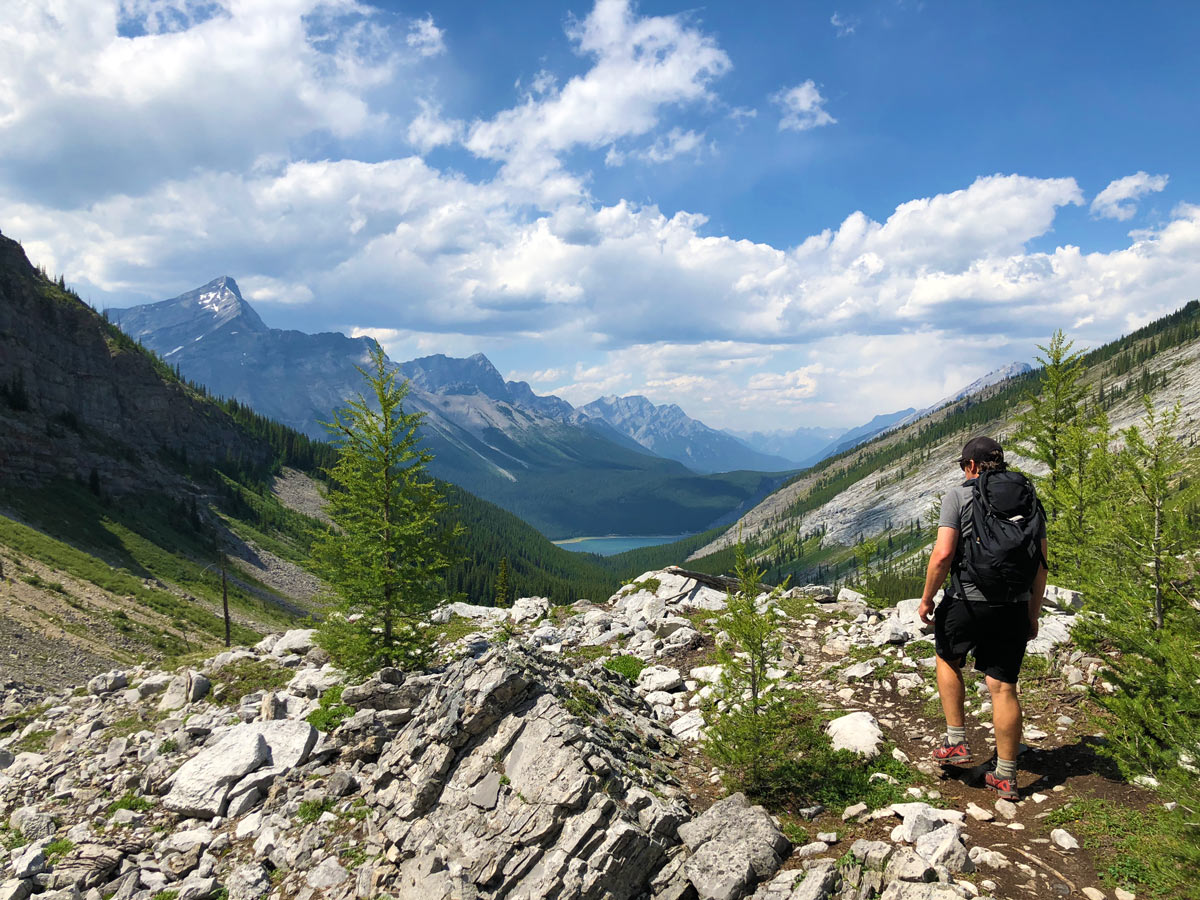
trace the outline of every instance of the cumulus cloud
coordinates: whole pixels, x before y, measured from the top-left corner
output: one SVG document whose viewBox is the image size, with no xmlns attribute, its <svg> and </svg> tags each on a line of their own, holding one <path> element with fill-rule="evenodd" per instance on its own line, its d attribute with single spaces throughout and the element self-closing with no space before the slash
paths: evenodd
<svg viewBox="0 0 1200 900">
<path fill-rule="evenodd" d="M 419 101 L 420 113 L 410 122 L 407 132 L 408 140 L 423 153 L 427 153 L 436 147 L 451 144 L 460 140 L 463 130 L 463 122 L 456 120 L 442 119 L 440 107 L 430 101 L 423 99 Z"/>
<path fill-rule="evenodd" d="M 814 81 L 810 79 L 789 89 L 783 89 L 771 96 L 771 101 L 781 108 L 782 112 L 778 128 L 782 131 L 803 131 L 831 124 L 835 124 L 837 120 L 824 109 L 825 100 Z"/>
<path fill-rule="evenodd" d="M 729 58 L 713 39 L 678 16 L 637 17 L 627 0 L 598 0 L 588 17 L 569 26 L 568 35 L 578 53 L 593 62 L 585 74 L 573 77 L 560 88 L 552 80 L 541 79 L 522 104 L 471 125 L 464 145 L 479 157 L 503 162 L 505 179 L 536 194 L 543 203 L 553 203 L 582 192 L 581 180 L 560 170 L 560 155 L 576 147 L 600 148 L 649 134 L 660 124 L 664 109 L 711 100 L 710 84 L 732 67 Z M 617 148 L 609 157 L 609 164 L 618 164 L 623 152 Z"/>
<path fill-rule="evenodd" d="M 406 38 L 406 44 L 422 57 L 430 57 L 437 56 L 445 52 L 444 31 L 435 25 L 432 15 L 427 16 L 412 23 Z"/>
<path fill-rule="evenodd" d="M 1113 181 L 1093 199 L 1090 209 L 1092 216 L 1100 218 L 1109 218 L 1121 221 L 1129 220 L 1136 212 L 1136 200 L 1149 193 L 1162 191 L 1168 183 L 1168 175 L 1150 175 L 1143 170 Z"/>
<path fill-rule="evenodd" d="M 445 119 L 432 91 L 407 123 L 407 138 L 422 153 L 457 142 L 498 167 L 476 180 L 418 157 L 299 159 L 292 142 L 309 134 L 366 134 L 380 115 L 367 100 L 375 81 L 398 73 L 393 48 L 408 48 L 403 31 L 381 47 L 375 17 L 349 0 L 267 0 L 252 4 L 130 1 L 128 15 L 141 29 L 118 25 L 117 5 L 61 0 L 52 23 L 32 1 L 0 7 L 0 223 L 36 259 L 106 305 L 162 299 L 226 273 L 236 276 L 270 324 L 376 335 L 397 359 L 438 352 L 461 355 L 495 346 L 526 348 L 531 381 L 578 404 L 607 393 L 644 393 L 657 403 L 674 402 L 714 425 L 761 428 L 764 419 L 855 424 L 871 413 L 937 400 L 995 366 L 1030 355 L 1034 341 L 1072 322 L 1082 343 L 1129 329 L 1188 300 L 1200 278 L 1200 206 L 1180 205 L 1162 225 L 1130 234 L 1128 246 L 1100 253 L 1068 244 L 1041 249 L 1061 209 L 1085 203 L 1076 180 L 993 173 L 953 190 L 900 203 L 887 217 L 855 211 L 786 247 L 716 233 L 702 213 L 592 197 L 573 151 L 586 147 L 651 163 L 703 152 L 708 138 L 694 121 L 681 126 L 676 111 L 707 107 L 729 115 L 713 94 L 731 62 L 712 37 L 685 16 L 640 17 L 622 0 L 601 0 L 568 34 L 587 67 L 563 83 L 541 72 L 515 106 L 469 124 Z M 104 166 L 130 166 L 161 150 L 129 184 L 107 176 L 65 198 L 17 175 L 32 173 L 32 150 L 6 140 L 24 128 L 45 139 L 45 165 L 58 173 L 97 147 L 117 155 Z M 786 114 L 832 121 L 812 81 L 779 95 Z M 37 58 L 24 67 L 15 22 L 63 68 L 60 80 Z M 1130 204 L 1160 177 L 1140 174 L 1147 188 L 1106 189 L 1117 208 Z M 225 136 L 230 145 L 214 155 L 191 144 Z M 120 138 L 88 130 L 93 121 L 129 133 Z M 195 130 L 180 127 L 184 101 Z M 239 129 L 258 116 L 262 129 Z"/>
<path fill-rule="evenodd" d="M 277 152 L 292 141 L 317 131 L 341 139 L 357 136 L 381 120 L 364 99 L 364 91 L 390 79 L 395 60 L 383 27 L 374 22 L 371 10 L 350 0 L 275 0 L 267 2 L 140 0 L 119 5 L 113 0 L 64 0 L 48 5 L 37 0 L 12 0 L 0 5 L 0 178 L 8 191 L 41 201 L 71 206 L 117 192 L 136 193 L 163 179 L 181 176 L 198 168 L 244 169 L 263 153 Z"/>
</svg>

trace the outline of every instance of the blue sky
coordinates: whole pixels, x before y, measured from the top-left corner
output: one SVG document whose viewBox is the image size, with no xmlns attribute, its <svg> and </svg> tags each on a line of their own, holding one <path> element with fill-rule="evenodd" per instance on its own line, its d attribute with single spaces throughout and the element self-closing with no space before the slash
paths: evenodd
<svg viewBox="0 0 1200 900">
<path fill-rule="evenodd" d="M 721 427 L 765 429 L 857 424 L 877 413 L 933 402 L 996 366 L 1033 356 L 1034 344 L 1063 326 L 1084 345 L 1109 339 L 1200 294 L 1199 93 L 1194 68 L 1200 13 L 1195 3 L 731 3 L 691 7 L 663 2 L 367 4 L 344 0 L 11 0 L 0 8 L 0 228 L 98 305 L 128 305 L 178 294 L 223 273 L 234 276 L 270 326 L 378 335 L 394 358 L 485 351 L 503 373 L 580 404 L 602 393 L 643 393 Z"/>
</svg>

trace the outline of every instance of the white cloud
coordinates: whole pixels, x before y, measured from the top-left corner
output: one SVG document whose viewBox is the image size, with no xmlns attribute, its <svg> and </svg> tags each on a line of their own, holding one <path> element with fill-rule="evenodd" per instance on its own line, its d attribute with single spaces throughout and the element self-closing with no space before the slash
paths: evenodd
<svg viewBox="0 0 1200 900">
<path fill-rule="evenodd" d="M 835 29 L 838 37 L 845 37 L 854 34 L 858 23 L 858 18 L 850 16 L 843 16 L 836 11 L 831 17 L 830 23 Z"/>
<path fill-rule="evenodd" d="M 277 152 L 291 141 L 317 132 L 346 140 L 382 122 L 364 98 L 364 92 L 391 78 L 395 61 L 383 27 L 374 22 L 371 9 L 349 0 L 270 0 L 188 3 L 181 0 L 139 0 L 118 5 L 115 0 L 10 0 L 0 5 L 0 182 L 42 202 L 80 204 L 116 192 L 137 193 L 163 179 L 183 176 L 199 168 L 242 170 L 264 153 Z"/>
<path fill-rule="evenodd" d="M 476 181 L 413 156 L 373 161 L 296 159 L 292 144 L 308 135 L 368 134 L 380 115 L 366 100 L 372 80 L 399 72 L 372 18 L 351 1 L 273 0 L 227 6 L 138 2 L 135 13 L 150 36 L 116 37 L 117 6 L 58 0 L 72 15 L 47 25 L 35 3 L 0 5 L 0 223 L 34 257 L 102 303 L 161 300 L 225 273 L 238 278 L 252 300 L 312 331 L 333 328 L 377 335 L 396 358 L 506 348 L 539 376 L 538 387 L 583 404 L 600 394 L 640 392 L 718 425 L 757 427 L 814 421 L 853 424 L 877 412 L 938 399 L 999 364 L 1030 356 L 1034 341 L 1072 322 L 1081 342 L 1110 337 L 1190 299 L 1200 278 L 1200 206 L 1179 205 L 1160 226 L 1133 232 L 1126 247 L 1101 253 L 1067 244 L 1039 251 L 1061 208 L 1085 202 L 1075 179 L 989 174 L 955 190 L 907 201 L 879 220 L 859 210 L 788 247 L 719 234 L 700 212 L 594 199 L 571 151 L 586 148 L 650 162 L 705 151 L 703 127 L 677 125 L 676 109 L 706 106 L 730 59 L 690 18 L 637 16 L 624 1 L 603 0 L 569 32 L 587 68 L 562 84 L 542 71 L 518 105 L 469 126 L 444 118 L 430 87 L 406 134 L 421 153 L 457 141 L 499 165 L 499 173 Z M 35 157 L 6 139 L 26 128 L 46 143 L 45 165 L 57 175 L 116 137 L 89 131 L 90 108 L 105 126 L 127 131 L 110 166 L 147 165 L 133 188 L 98 169 L 95 184 L 65 201 L 21 180 Z M 795 104 L 796 115 L 828 116 L 814 84 Z M 61 80 L 37 58 L 27 67 L 13 56 L 38 50 L 61 67 Z M 228 157 L 191 145 L 228 138 Z M 277 80 L 261 85 L 256 66 Z M 1141 194 L 1114 198 L 1118 209 Z"/>
<path fill-rule="evenodd" d="M 439 55 L 445 52 L 444 31 L 435 25 L 432 15 L 428 15 L 424 18 L 414 21 L 411 25 L 406 38 L 406 44 L 422 57 L 431 57 Z"/>
<path fill-rule="evenodd" d="M 627 159 L 632 158 L 655 164 L 672 161 L 681 156 L 696 153 L 705 147 L 704 135 L 691 130 L 684 130 L 675 126 L 667 134 L 659 136 L 650 146 L 626 153 L 619 151 L 613 146 L 608 149 L 605 159 L 605 165 L 610 167 L 623 165 Z"/>
<path fill-rule="evenodd" d="M 463 132 L 463 122 L 456 120 L 442 119 L 440 107 L 430 101 L 422 99 L 418 101 L 420 112 L 411 122 L 407 130 L 407 139 L 424 154 L 437 147 L 454 143 L 460 140 Z"/>
<path fill-rule="evenodd" d="M 593 61 L 589 70 L 558 88 L 552 81 L 540 79 L 522 104 L 472 124 L 464 145 L 478 157 L 502 161 L 506 180 L 539 196 L 543 202 L 551 203 L 582 193 L 580 180 L 561 171 L 559 155 L 578 146 L 599 149 L 623 139 L 644 136 L 659 125 L 664 109 L 710 100 L 709 84 L 729 70 L 731 61 L 712 39 L 677 16 L 637 17 L 627 0 L 597 0 L 592 12 L 581 22 L 573 22 L 568 33 L 578 52 Z M 617 149 L 609 159 L 614 165 L 622 153 Z"/>
<path fill-rule="evenodd" d="M 776 399 L 791 400 L 809 399 L 816 394 L 818 383 L 814 376 L 824 369 L 820 366 L 812 366 L 781 373 L 758 373 L 751 376 L 746 385 L 753 392 L 770 392 Z"/>
<path fill-rule="evenodd" d="M 778 130 L 803 131 L 836 123 L 837 120 L 824 109 L 825 99 L 821 94 L 814 81 L 810 79 L 789 89 L 783 89 L 771 96 L 771 101 L 782 109 L 782 113 Z"/>
<path fill-rule="evenodd" d="M 1152 192 L 1161 192 L 1168 183 L 1168 175 L 1150 175 L 1143 170 L 1113 181 L 1094 198 L 1090 208 L 1091 214 L 1095 217 L 1109 218 L 1121 221 L 1129 220 L 1136 213 L 1136 201 L 1141 197 Z"/>
</svg>

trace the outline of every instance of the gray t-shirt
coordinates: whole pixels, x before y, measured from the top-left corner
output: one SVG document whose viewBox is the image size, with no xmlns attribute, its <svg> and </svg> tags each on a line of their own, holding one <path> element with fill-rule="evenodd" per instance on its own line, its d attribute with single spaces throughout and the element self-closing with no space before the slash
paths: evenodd
<svg viewBox="0 0 1200 900">
<path fill-rule="evenodd" d="M 955 486 L 943 496 L 939 523 L 939 527 L 948 527 L 956 529 L 959 533 L 959 543 L 955 563 L 961 558 L 964 537 L 969 537 L 972 531 L 971 512 L 974 479 Z M 978 602 L 986 602 L 986 598 L 978 588 L 964 577 L 960 580 L 967 599 Z M 1021 597 L 1015 598 L 1013 602 L 1025 602 L 1029 600 L 1030 592 L 1026 591 Z"/>
</svg>

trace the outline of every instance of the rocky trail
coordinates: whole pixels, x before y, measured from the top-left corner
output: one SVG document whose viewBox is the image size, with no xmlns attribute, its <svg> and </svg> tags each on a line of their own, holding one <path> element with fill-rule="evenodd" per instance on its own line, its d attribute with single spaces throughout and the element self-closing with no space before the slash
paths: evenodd
<svg viewBox="0 0 1200 900">
<path fill-rule="evenodd" d="M 787 618 L 779 676 L 826 706 L 834 746 L 907 760 L 915 771 L 901 802 L 836 809 L 779 810 L 779 818 L 736 794 L 726 797 L 699 750 L 703 703 L 719 676 L 711 657 L 725 595 L 677 570 L 648 573 L 605 603 L 553 608 L 542 598 L 523 598 L 507 611 L 454 603 L 435 613 L 444 662 L 426 674 L 383 670 L 361 685 L 348 685 L 305 630 L 276 635 L 170 674 L 137 668 L 100 673 L 83 687 L 41 695 L 10 685 L 0 712 L 0 900 L 253 900 L 257 898 L 596 898 L 664 900 L 920 900 L 924 898 L 1127 897 L 1098 884 L 1103 859 L 1045 820 L 1072 798 L 1100 794 L 1143 809 L 1155 801 L 1150 792 L 1115 781 L 1097 760 L 1087 715 L 1073 714 L 1097 667 L 1069 646 L 1072 595 L 1061 591 L 1033 649 L 1042 662 L 1032 665 L 1020 803 L 996 802 L 976 785 L 978 771 L 939 771 L 925 761 L 942 728 L 928 707 L 932 683 L 931 646 L 914 619 L 915 602 L 875 611 L 855 594 L 813 587 L 791 591 L 779 604 Z M 972 694 L 970 737 L 980 763 L 989 754 L 985 695 Z M 634 681 L 602 664 L 610 654 L 644 662 Z"/>
</svg>

